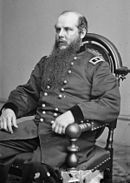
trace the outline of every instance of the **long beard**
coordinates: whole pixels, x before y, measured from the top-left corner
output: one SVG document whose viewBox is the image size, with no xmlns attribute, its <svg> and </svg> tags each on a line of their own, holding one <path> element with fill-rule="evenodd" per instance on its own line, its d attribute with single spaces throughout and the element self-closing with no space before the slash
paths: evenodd
<svg viewBox="0 0 130 183">
<path fill-rule="evenodd" d="M 55 42 L 55 44 L 53 50 L 51 54 L 46 61 L 44 65 L 43 83 L 44 88 L 48 87 L 47 86 L 47 85 L 51 86 L 52 89 L 56 88 L 60 88 L 58 87 L 62 86 L 64 80 L 68 70 L 70 68 L 70 64 L 73 59 L 74 56 L 79 49 L 80 47 L 80 39 L 78 39 L 75 41 L 65 49 L 61 49 L 61 51 L 58 47 L 58 42 Z"/>
</svg>

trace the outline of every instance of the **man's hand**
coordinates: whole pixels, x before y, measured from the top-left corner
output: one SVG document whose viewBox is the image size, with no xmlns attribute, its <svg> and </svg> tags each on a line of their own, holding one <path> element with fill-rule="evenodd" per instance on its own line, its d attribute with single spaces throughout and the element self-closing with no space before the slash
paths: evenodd
<svg viewBox="0 0 130 183">
<path fill-rule="evenodd" d="M 13 133 L 13 128 L 11 127 L 15 126 L 13 127 L 18 128 L 16 121 L 16 116 L 13 110 L 8 108 L 7 109 L 3 109 L 2 112 L 1 116 L 0 117 L 0 129 L 2 129 L 11 133 Z"/>
<path fill-rule="evenodd" d="M 52 130 L 56 133 L 61 134 L 65 134 L 65 130 L 68 125 L 74 123 L 74 118 L 72 113 L 70 112 L 72 111 L 68 111 L 64 113 L 57 117 L 52 125 Z"/>
</svg>

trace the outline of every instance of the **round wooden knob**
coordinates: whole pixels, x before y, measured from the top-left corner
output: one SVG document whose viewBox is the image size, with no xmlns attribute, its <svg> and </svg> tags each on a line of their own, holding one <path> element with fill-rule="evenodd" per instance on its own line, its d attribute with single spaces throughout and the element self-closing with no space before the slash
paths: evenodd
<svg viewBox="0 0 130 183">
<path fill-rule="evenodd" d="M 66 129 L 65 134 L 70 138 L 78 138 L 81 134 L 81 130 L 78 124 L 76 123 L 75 123 L 68 125 L 68 127 Z"/>
<path fill-rule="evenodd" d="M 70 154 L 67 158 L 67 164 L 69 168 L 75 168 L 76 167 L 78 163 L 78 159 L 75 153 Z"/>
</svg>

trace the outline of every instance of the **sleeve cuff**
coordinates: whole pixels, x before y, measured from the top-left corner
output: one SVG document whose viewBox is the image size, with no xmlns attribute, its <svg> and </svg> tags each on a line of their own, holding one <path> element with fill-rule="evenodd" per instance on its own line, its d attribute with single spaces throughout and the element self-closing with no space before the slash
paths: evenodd
<svg viewBox="0 0 130 183">
<path fill-rule="evenodd" d="M 74 117 L 76 123 L 82 123 L 84 121 L 84 117 L 82 112 L 79 106 L 77 105 L 76 105 L 71 108 L 70 109 L 70 110 L 72 113 Z"/>
<path fill-rule="evenodd" d="M 17 117 L 18 112 L 18 108 L 14 103 L 8 102 L 6 103 L 2 106 L 2 107 L 0 111 L 0 116 L 1 114 L 3 109 L 8 109 L 6 108 L 12 109 L 15 113 Z"/>
</svg>

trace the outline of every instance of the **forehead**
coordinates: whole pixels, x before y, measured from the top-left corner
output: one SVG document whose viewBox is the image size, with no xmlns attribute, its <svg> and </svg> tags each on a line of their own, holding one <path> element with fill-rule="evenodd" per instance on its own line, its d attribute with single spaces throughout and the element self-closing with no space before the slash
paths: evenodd
<svg viewBox="0 0 130 183">
<path fill-rule="evenodd" d="M 60 15 L 57 21 L 56 26 L 61 27 L 73 27 L 78 25 L 78 15 L 74 13 L 66 13 L 61 15 Z"/>
</svg>

